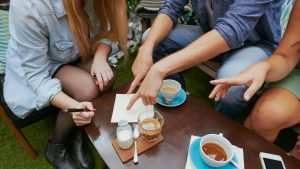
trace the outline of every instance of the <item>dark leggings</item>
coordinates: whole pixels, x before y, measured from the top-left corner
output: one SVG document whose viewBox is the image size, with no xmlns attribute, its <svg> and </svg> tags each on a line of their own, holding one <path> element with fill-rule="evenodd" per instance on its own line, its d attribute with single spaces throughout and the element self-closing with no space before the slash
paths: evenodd
<svg viewBox="0 0 300 169">
<path fill-rule="evenodd" d="M 91 101 L 100 95 L 101 93 L 98 86 L 96 84 L 90 73 L 92 62 L 92 60 L 86 63 L 77 62 L 71 65 L 64 65 L 58 69 L 58 71 L 54 74 L 54 78 L 60 79 L 62 86 L 62 90 L 68 95 L 79 102 L 87 101 Z M 57 116 L 54 132 L 53 143 L 61 143 L 65 142 L 69 135 L 76 126 L 74 122 L 71 114 L 67 113 L 59 112 Z M 113 78 L 106 87 L 104 91 L 109 90 L 113 85 L 115 79 Z"/>
</svg>

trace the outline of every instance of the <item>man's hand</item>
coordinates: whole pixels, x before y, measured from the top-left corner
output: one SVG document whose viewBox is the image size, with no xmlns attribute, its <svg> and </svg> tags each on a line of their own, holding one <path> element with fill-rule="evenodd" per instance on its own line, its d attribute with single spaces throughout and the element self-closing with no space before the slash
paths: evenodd
<svg viewBox="0 0 300 169">
<path fill-rule="evenodd" d="M 135 78 L 134 79 L 127 93 L 127 94 L 131 94 L 137 86 L 138 85 L 140 85 L 143 79 L 146 75 L 148 71 L 151 67 L 153 64 L 152 56 L 153 52 L 154 51 L 150 48 L 145 47 L 141 47 L 135 60 L 132 67 L 132 71 Z"/>
<path fill-rule="evenodd" d="M 156 104 L 158 96 L 158 93 L 161 86 L 165 77 L 165 75 L 160 69 L 155 67 L 156 66 L 152 66 L 142 83 L 138 91 L 132 98 L 129 103 L 127 107 L 127 110 L 131 109 L 131 108 L 138 99 L 141 98 L 143 103 L 145 106 L 149 105 L 153 105 Z"/>
</svg>

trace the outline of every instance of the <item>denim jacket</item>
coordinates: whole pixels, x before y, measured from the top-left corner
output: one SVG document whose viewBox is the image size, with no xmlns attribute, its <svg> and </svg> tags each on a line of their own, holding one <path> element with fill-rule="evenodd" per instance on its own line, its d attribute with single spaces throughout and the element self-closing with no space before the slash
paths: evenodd
<svg viewBox="0 0 300 169">
<path fill-rule="evenodd" d="M 62 0 L 11 0 L 9 14 L 9 28 L 11 36 L 9 43 L 6 57 L 7 63 L 5 80 L 4 85 L 4 97 L 7 104 L 14 113 L 20 118 L 24 118 L 35 109 L 39 110 L 50 104 L 51 100 L 62 90 L 61 84 L 59 80 L 51 77 L 60 65 L 72 62 L 79 58 L 79 48 L 75 42 L 68 24 L 66 14 Z M 107 39 L 103 39 L 99 42 L 111 45 L 111 41 Z M 86 9 L 87 12 L 90 16 L 91 10 Z"/>
<path fill-rule="evenodd" d="M 285 0 L 212 0 L 213 19 L 215 24 L 214 29 L 218 31 L 225 40 L 231 49 L 235 49 L 247 45 L 251 45 L 255 44 L 261 46 L 265 51 L 269 55 L 275 50 L 281 40 L 281 29 L 280 25 L 281 7 Z M 190 0 L 167 0 L 159 13 L 167 14 L 173 21 L 176 24 L 179 17 L 182 16 L 184 7 Z M 210 30 L 206 5 L 206 0 L 191 0 L 193 8 L 199 24 L 204 32 L 206 32 Z"/>
</svg>

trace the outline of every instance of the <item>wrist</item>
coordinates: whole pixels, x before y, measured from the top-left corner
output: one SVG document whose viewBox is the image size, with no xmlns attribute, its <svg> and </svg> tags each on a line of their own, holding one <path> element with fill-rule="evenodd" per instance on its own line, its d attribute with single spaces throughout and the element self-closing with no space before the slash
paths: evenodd
<svg viewBox="0 0 300 169">
<path fill-rule="evenodd" d="M 107 57 L 108 59 L 107 55 L 100 53 L 97 54 L 97 52 L 94 57 L 94 61 L 103 61 L 107 62 Z"/>
<path fill-rule="evenodd" d="M 78 105 L 81 104 L 77 101 L 76 100 L 72 101 L 69 105 L 68 108 L 78 108 Z"/>
<path fill-rule="evenodd" d="M 151 71 L 155 72 L 155 74 L 157 74 L 160 78 L 164 79 L 168 74 L 167 69 L 166 70 L 165 66 L 161 66 L 159 63 L 157 63 L 153 65 L 150 70 Z"/>
<path fill-rule="evenodd" d="M 148 44 L 144 44 L 139 48 L 139 52 L 148 52 L 152 53 L 154 48 L 153 45 Z"/>
<path fill-rule="evenodd" d="M 268 73 L 271 68 L 271 64 L 267 61 L 263 61 L 260 63 L 262 63 L 265 69 L 266 73 Z"/>
</svg>

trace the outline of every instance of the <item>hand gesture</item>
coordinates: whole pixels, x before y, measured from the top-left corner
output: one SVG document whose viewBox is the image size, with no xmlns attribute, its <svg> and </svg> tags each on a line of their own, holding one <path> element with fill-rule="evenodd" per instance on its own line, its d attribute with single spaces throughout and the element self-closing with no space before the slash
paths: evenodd
<svg viewBox="0 0 300 169">
<path fill-rule="evenodd" d="M 226 78 L 215 80 L 210 81 L 211 84 L 216 85 L 212 92 L 210 93 L 209 98 L 211 99 L 215 98 L 215 101 L 219 101 L 220 99 L 225 97 L 229 88 L 232 86 L 236 86 L 245 85 L 249 86 L 249 87 L 244 94 L 244 99 L 247 101 L 260 89 L 263 84 L 265 80 L 266 75 L 270 68 L 269 64 L 265 61 L 256 64 L 248 68 L 234 77 Z"/>
<path fill-rule="evenodd" d="M 127 93 L 127 94 L 131 94 L 137 86 L 141 84 L 141 82 L 146 75 L 148 71 L 151 67 L 153 64 L 152 56 L 153 50 L 152 50 L 148 48 L 144 49 L 146 48 L 141 47 L 139 50 L 138 54 L 132 66 L 132 70 L 134 77 L 134 79 Z"/>
<path fill-rule="evenodd" d="M 164 76 L 163 74 L 158 71 L 159 70 L 154 67 L 152 67 L 147 74 L 140 87 L 136 94 L 133 96 L 129 103 L 127 107 L 127 110 L 129 110 L 139 98 L 141 98 L 143 103 L 146 107 L 148 105 L 152 105 L 156 104 L 159 90 L 163 82 Z"/>
</svg>

